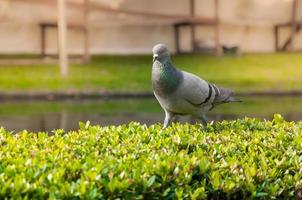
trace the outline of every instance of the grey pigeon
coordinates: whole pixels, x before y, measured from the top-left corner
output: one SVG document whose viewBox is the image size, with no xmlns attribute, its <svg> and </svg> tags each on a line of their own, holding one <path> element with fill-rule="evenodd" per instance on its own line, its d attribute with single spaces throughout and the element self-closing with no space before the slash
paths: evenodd
<svg viewBox="0 0 302 200">
<path fill-rule="evenodd" d="M 164 109 L 165 113 L 164 128 L 168 127 L 176 115 L 190 115 L 201 120 L 204 126 L 207 124 L 206 114 L 217 105 L 224 103 L 241 101 L 231 96 L 233 92 L 227 89 L 220 88 L 213 84 L 209 83 L 195 75 L 184 71 L 179 70 L 172 64 L 169 52 L 167 48 L 164 44 L 158 44 L 153 47 L 152 85 L 154 94 L 162 108 Z"/>
</svg>

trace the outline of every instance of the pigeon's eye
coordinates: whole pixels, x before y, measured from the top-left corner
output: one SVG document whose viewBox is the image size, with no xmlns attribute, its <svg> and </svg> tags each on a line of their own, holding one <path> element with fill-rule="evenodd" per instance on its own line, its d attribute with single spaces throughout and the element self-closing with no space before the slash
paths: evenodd
<svg viewBox="0 0 302 200">
<path fill-rule="evenodd" d="M 154 54 L 153 57 L 153 62 L 157 60 L 158 59 L 158 55 L 156 54 Z"/>
</svg>

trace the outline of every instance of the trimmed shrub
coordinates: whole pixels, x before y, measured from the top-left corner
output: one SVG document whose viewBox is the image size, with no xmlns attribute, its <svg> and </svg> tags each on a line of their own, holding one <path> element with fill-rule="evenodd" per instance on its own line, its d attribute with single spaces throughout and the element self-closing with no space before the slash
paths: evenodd
<svg viewBox="0 0 302 200">
<path fill-rule="evenodd" d="M 265 121 L 247 118 L 229 122 L 225 121 L 203 128 L 199 125 L 175 124 L 165 130 L 159 124 L 148 127 L 134 122 L 127 125 L 103 127 L 80 123 L 80 130 L 67 133 L 62 130 L 55 130 L 52 135 L 45 133 L 30 133 L 26 131 L 15 134 L 6 131 L 2 128 L 0 132 L 0 198 L 49 199 L 194 199 L 244 199 L 248 198 L 279 199 L 302 198 L 302 122 L 286 122 L 280 115 L 276 115 L 272 121 Z"/>
</svg>

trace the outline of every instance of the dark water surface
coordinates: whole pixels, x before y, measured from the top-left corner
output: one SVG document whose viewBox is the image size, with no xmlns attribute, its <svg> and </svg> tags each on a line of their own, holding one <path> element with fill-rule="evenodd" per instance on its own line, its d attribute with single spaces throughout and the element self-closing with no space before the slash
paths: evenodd
<svg viewBox="0 0 302 200">
<path fill-rule="evenodd" d="M 50 131 L 62 128 L 66 130 L 74 130 L 78 129 L 79 120 L 85 122 L 89 120 L 93 125 L 118 125 L 128 123 L 132 121 L 136 121 L 148 125 L 156 123 L 162 123 L 164 118 L 164 114 L 156 100 L 152 99 L 131 99 L 109 100 L 77 101 L 49 102 L 34 101 L 26 102 L 0 102 L 0 125 L 8 130 L 17 132 L 25 129 L 29 131 Z M 274 113 L 281 113 L 288 121 L 298 121 L 302 119 L 302 97 L 245 97 L 241 103 L 226 104 L 216 108 L 209 114 L 209 119 L 217 121 L 226 120 L 231 120 L 246 117 L 254 117 L 271 119 Z M 181 123 L 188 122 L 192 122 L 192 119 L 188 117 L 181 117 L 178 119 Z"/>
</svg>

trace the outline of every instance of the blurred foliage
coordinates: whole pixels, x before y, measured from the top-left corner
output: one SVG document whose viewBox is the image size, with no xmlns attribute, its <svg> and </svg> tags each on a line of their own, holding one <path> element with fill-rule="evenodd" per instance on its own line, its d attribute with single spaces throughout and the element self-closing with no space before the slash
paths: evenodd
<svg viewBox="0 0 302 200">
<path fill-rule="evenodd" d="M 14 135 L 0 128 L 0 198 L 25 199 L 168 199 L 245 199 L 249 198 L 272 199 L 302 199 L 302 189 L 301 173 L 302 161 L 302 123 L 286 122 L 281 115 L 276 115 L 272 121 L 262 121 L 257 119 L 247 118 L 228 122 L 224 121 L 202 129 L 199 125 L 175 124 L 163 130 L 161 125 L 153 125 L 149 127 L 134 122 L 128 125 L 103 127 L 97 126 L 91 126 L 89 122 L 80 124 L 80 130 L 67 133 L 63 130 L 54 131 L 52 136 L 45 133 L 31 133 L 24 131 Z"/>
<path fill-rule="evenodd" d="M 56 113 L 64 111 L 71 113 L 88 113 L 109 115 L 139 113 L 163 113 L 162 109 L 155 98 L 148 99 L 122 99 L 100 100 L 78 101 L 47 102 L 43 101 L 15 102 L 1 102 L 0 107 L 0 116 L 27 115 L 31 115 L 47 113 Z M 239 97 L 244 102 L 240 103 L 232 103 L 219 105 L 209 113 L 218 114 L 223 114 L 243 116 L 273 116 L 274 113 L 280 113 L 284 115 L 291 114 L 302 114 L 302 97 Z"/>
<path fill-rule="evenodd" d="M 152 59 L 151 55 L 145 56 L 95 56 L 90 64 L 82 65 L 72 65 L 70 69 L 70 73 L 69 77 L 65 79 L 60 77 L 59 68 L 54 65 L 11 66 L 0 66 L 0 90 L 4 91 L 17 90 L 67 90 L 110 91 L 151 91 L 151 71 Z M 217 57 L 206 55 L 182 55 L 172 56 L 172 60 L 179 68 L 196 74 L 204 79 L 215 83 L 220 86 L 229 87 L 237 91 L 243 91 L 288 90 L 301 89 L 302 81 L 301 54 L 297 53 L 289 54 L 283 53 L 281 54 L 253 54 L 243 55 L 239 57 Z"/>
</svg>

